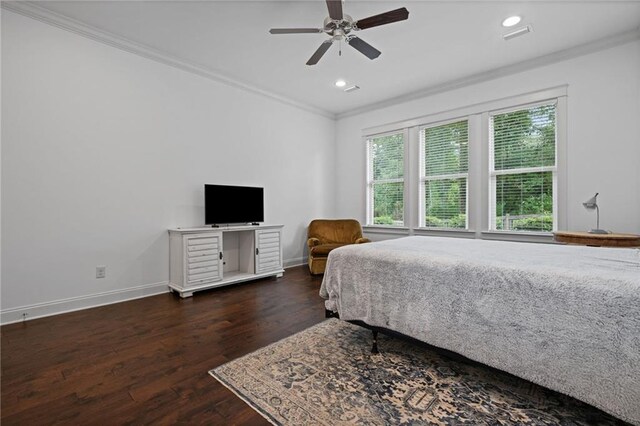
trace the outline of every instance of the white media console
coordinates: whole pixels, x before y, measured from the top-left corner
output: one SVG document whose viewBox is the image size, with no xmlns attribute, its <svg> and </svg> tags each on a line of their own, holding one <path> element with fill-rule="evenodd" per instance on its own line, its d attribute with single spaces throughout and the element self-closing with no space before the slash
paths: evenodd
<svg viewBox="0 0 640 426">
<path fill-rule="evenodd" d="M 170 290 L 177 292 L 184 298 L 192 296 L 194 292 L 220 286 L 271 276 L 281 277 L 284 273 L 282 255 L 282 225 L 260 225 L 258 226 L 222 226 L 218 228 L 207 227 L 201 228 L 178 228 L 169 230 L 170 242 Z"/>
</svg>

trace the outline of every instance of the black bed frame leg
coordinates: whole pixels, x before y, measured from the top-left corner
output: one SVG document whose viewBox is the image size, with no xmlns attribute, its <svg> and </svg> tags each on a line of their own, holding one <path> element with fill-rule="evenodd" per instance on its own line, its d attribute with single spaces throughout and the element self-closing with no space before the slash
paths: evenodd
<svg viewBox="0 0 640 426">
<path fill-rule="evenodd" d="M 325 318 L 338 318 L 339 320 L 339 315 L 337 312 L 331 311 L 327 309 L 325 309 Z"/>
<path fill-rule="evenodd" d="M 379 352 L 377 344 L 378 331 L 376 330 L 372 330 L 373 335 L 373 339 L 371 351 L 372 354 L 378 354 Z"/>
</svg>

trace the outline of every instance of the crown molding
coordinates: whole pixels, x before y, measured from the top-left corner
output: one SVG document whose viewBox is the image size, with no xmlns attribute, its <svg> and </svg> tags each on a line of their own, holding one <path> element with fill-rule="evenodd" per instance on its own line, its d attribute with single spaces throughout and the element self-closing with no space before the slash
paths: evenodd
<svg viewBox="0 0 640 426">
<path fill-rule="evenodd" d="M 34 4 L 28 1 L 1 1 L 1 8 L 28 17 L 124 51 L 138 55 L 145 58 L 236 88 L 274 100 L 284 104 L 332 119 L 337 118 L 334 113 L 289 98 L 232 78 L 221 73 L 142 44 L 83 23 Z"/>
<path fill-rule="evenodd" d="M 337 114 L 335 118 L 337 120 L 384 108 L 445 92 L 511 75 L 592 53 L 630 42 L 640 40 L 640 26 L 638 28 L 609 37 L 573 47 L 511 65 L 490 70 L 480 73 L 425 88 L 414 92 L 408 93 Z"/>
<path fill-rule="evenodd" d="M 338 120 L 445 92 L 488 81 L 606 49 L 640 39 L 640 27 L 626 32 L 521 62 L 435 85 L 339 113 L 334 113 L 269 91 L 232 78 L 198 64 L 190 62 L 150 47 L 93 27 L 71 18 L 62 15 L 27 1 L 1 1 L 2 8 L 71 32 L 136 55 L 198 75 L 205 78 L 277 101 L 281 103 L 332 119 Z"/>
</svg>

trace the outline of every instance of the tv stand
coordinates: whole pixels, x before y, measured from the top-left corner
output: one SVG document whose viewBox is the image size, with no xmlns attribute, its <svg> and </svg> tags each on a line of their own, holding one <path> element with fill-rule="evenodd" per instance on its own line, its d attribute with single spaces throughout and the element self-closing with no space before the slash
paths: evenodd
<svg viewBox="0 0 640 426">
<path fill-rule="evenodd" d="M 179 293 L 182 298 L 191 297 L 194 292 L 270 276 L 280 277 L 284 274 L 282 255 L 282 225 L 262 225 L 259 230 L 253 225 L 221 227 L 214 225 L 210 227 L 169 229 L 170 247 L 170 291 Z"/>
</svg>

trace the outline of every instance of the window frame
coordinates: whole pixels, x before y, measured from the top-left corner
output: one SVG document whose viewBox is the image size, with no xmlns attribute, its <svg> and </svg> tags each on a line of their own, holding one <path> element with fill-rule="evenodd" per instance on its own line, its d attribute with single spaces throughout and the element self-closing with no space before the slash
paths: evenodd
<svg viewBox="0 0 640 426">
<path fill-rule="evenodd" d="M 419 147 L 418 168 L 418 223 L 416 227 L 427 230 L 450 231 L 469 231 L 469 196 L 470 154 L 470 139 L 469 135 L 471 128 L 469 116 L 463 116 L 439 122 L 436 122 L 425 125 L 418 126 L 418 143 Z M 426 144 L 423 135 L 426 129 L 438 127 L 465 121 L 467 125 L 467 143 L 468 147 L 467 158 L 467 173 L 455 173 L 430 176 L 426 176 L 425 171 L 425 152 Z M 459 228 L 435 227 L 426 226 L 425 219 L 426 215 L 425 196 L 425 185 L 427 181 L 453 179 L 458 179 L 461 178 L 466 178 L 465 205 L 465 228 Z"/>
<path fill-rule="evenodd" d="M 373 227 L 387 229 L 407 229 L 407 206 L 408 192 L 407 188 L 408 164 L 409 159 L 408 150 L 408 133 L 407 129 L 398 129 L 376 134 L 368 135 L 364 137 L 366 149 L 366 219 L 364 227 Z M 402 135 L 403 141 L 403 178 L 375 180 L 373 177 L 373 165 L 371 153 L 371 140 L 393 135 Z M 376 183 L 398 183 L 403 182 L 403 218 L 402 225 L 387 225 L 374 223 L 374 193 L 373 188 Z"/>
<path fill-rule="evenodd" d="M 487 119 L 488 131 L 486 136 L 489 156 L 488 166 L 489 176 L 488 180 L 489 190 L 488 212 L 489 214 L 488 232 L 505 232 L 521 234 L 551 234 L 558 229 L 558 135 L 558 99 L 551 99 L 544 101 L 536 102 L 498 110 L 490 111 L 487 114 Z M 555 106 L 555 134 L 554 149 L 555 153 L 553 166 L 545 166 L 496 170 L 495 165 L 494 135 L 493 128 L 493 117 L 500 115 L 533 108 L 551 105 Z M 548 232 L 544 231 L 534 231 L 502 230 L 496 229 L 496 195 L 497 177 L 501 176 L 534 173 L 543 173 L 546 172 L 552 172 L 552 214 L 553 220 L 552 231 Z"/>
</svg>

